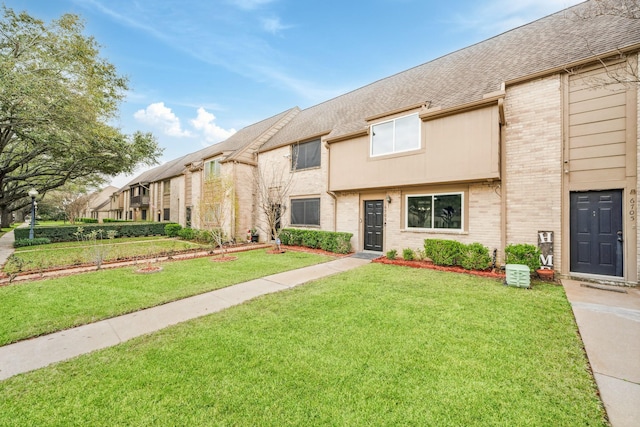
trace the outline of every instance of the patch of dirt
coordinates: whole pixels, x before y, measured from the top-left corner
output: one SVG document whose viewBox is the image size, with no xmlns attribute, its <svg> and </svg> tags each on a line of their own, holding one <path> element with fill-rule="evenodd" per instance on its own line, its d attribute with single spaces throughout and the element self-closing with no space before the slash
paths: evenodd
<svg viewBox="0 0 640 427">
<path fill-rule="evenodd" d="M 424 268 L 442 271 L 460 273 L 469 274 L 483 277 L 499 279 L 504 279 L 506 274 L 489 270 L 467 270 L 457 266 L 439 266 L 435 265 L 430 261 L 408 261 L 401 259 L 390 260 L 384 256 L 371 261 L 375 263 L 404 266 L 414 268 Z"/>
</svg>

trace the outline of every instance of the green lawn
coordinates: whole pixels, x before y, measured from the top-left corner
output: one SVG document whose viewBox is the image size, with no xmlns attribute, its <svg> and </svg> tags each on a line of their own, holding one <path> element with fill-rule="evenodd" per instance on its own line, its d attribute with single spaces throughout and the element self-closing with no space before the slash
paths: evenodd
<svg viewBox="0 0 640 427">
<path fill-rule="evenodd" d="M 306 253 L 289 251 L 283 254 L 267 255 L 263 249 L 234 254 L 239 259 L 228 262 L 212 262 L 210 257 L 191 260 L 162 263 L 163 271 L 155 274 L 137 274 L 133 272 L 137 267 L 129 267 L 105 270 L 46 280 L 0 287 L 0 311 L 2 318 L 0 325 L 0 345 L 130 312 L 249 280 L 280 272 L 327 261 L 330 257 Z"/>
<path fill-rule="evenodd" d="M 208 249 L 212 247 L 188 241 L 173 239 L 159 236 L 153 237 L 119 238 L 111 240 L 106 238 L 96 244 L 89 242 L 67 242 L 17 248 L 14 255 L 13 261 L 8 262 L 2 269 L 6 272 L 13 272 L 17 270 L 16 258 L 20 260 L 19 268 L 23 271 L 36 271 L 53 267 L 68 266 L 90 263 L 95 263 L 98 253 L 102 255 L 104 261 L 112 261 L 125 258 L 146 257 L 189 249 Z"/>
<path fill-rule="evenodd" d="M 561 287 L 537 283 L 532 290 L 506 288 L 496 281 L 464 275 L 372 264 L 362 268 L 259 299 L 107 349 L 0 383 L 0 415 L 3 425 L 182 426 L 218 425 L 253 426 L 311 425 L 414 426 L 607 426 L 567 300 Z"/>
</svg>

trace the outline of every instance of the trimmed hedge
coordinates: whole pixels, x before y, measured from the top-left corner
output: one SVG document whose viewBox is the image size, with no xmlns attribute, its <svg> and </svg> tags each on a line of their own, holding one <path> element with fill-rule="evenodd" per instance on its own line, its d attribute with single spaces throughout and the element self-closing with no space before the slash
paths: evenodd
<svg viewBox="0 0 640 427">
<path fill-rule="evenodd" d="M 487 248 L 479 243 L 472 243 L 468 245 L 455 241 L 443 239 L 426 239 L 424 243 L 425 252 L 425 256 L 432 260 L 435 265 L 448 266 L 459 266 L 469 270 L 484 270 L 488 268 L 492 261 Z"/>
<path fill-rule="evenodd" d="M 446 266 L 455 266 L 459 264 L 463 248 L 465 245 L 457 241 L 442 239 L 425 239 L 424 246 L 425 254 L 435 265 Z"/>
<path fill-rule="evenodd" d="M 99 222 L 98 219 L 92 218 L 78 218 L 77 217 L 76 222 L 85 223 L 97 223 Z"/>
<path fill-rule="evenodd" d="M 42 245 L 51 243 L 51 240 L 48 238 L 44 238 L 40 237 L 42 238 L 27 239 L 29 238 L 23 239 L 15 240 L 12 247 L 16 248 L 30 246 Z"/>
<path fill-rule="evenodd" d="M 318 230 L 311 230 L 286 228 L 280 231 L 279 237 L 282 244 L 287 245 L 303 246 L 315 249 L 320 249 L 334 253 L 345 254 L 350 253 L 352 249 L 350 241 L 353 235 L 352 233 L 340 232 L 333 232 Z"/>
<path fill-rule="evenodd" d="M 164 229 L 167 223 L 161 222 L 148 222 L 144 223 L 127 223 L 105 224 L 96 224 L 66 226 L 50 226 L 36 227 L 34 230 L 35 237 L 42 238 L 48 238 L 52 243 L 71 241 L 76 241 L 78 229 L 82 228 L 85 233 L 89 233 L 93 230 L 103 230 L 105 233 L 112 230 L 117 232 L 117 237 L 135 237 L 159 235 L 165 235 Z M 29 228 L 17 228 L 14 230 L 15 240 L 28 239 Z"/>
<path fill-rule="evenodd" d="M 505 264 L 516 264 L 527 265 L 529 268 L 531 273 L 540 268 L 540 249 L 531 244 L 510 244 L 505 249 Z"/>
<path fill-rule="evenodd" d="M 182 225 L 175 223 L 169 223 L 171 224 L 166 224 L 164 228 L 165 234 L 169 237 L 174 237 L 178 236 L 179 231 L 182 229 Z"/>
<path fill-rule="evenodd" d="M 104 223 L 113 223 L 130 222 L 134 222 L 130 220 L 117 219 L 107 218 L 105 218 L 101 221 Z"/>
</svg>

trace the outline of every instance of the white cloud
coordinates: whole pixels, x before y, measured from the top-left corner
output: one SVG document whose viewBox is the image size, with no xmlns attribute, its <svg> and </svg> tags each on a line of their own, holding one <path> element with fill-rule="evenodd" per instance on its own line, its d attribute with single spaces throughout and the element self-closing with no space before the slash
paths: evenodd
<svg viewBox="0 0 640 427">
<path fill-rule="evenodd" d="M 213 143 L 222 141 L 228 138 L 236 132 L 234 128 L 227 130 L 222 128 L 214 123 L 216 117 L 212 114 L 206 111 L 204 108 L 200 107 L 197 111 L 197 118 L 190 120 L 192 126 L 203 133 L 206 141 Z"/>
<path fill-rule="evenodd" d="M 272 34 L 277 34 L 284 30 L 291 28 L 291 26 L 282 24 L 278 17 L 272 17 L 270 18 L 263 18 L 262 23 L 263 29 Z"/>
<path fill-rule="evenodd" d="M 134 118 L 139 121 L 159 128 L 167 135 L 175 137 L 189 137 L 193 136 L 190 132 L 181 128 L 180 119 L 173 113 L 171 109 L 165 106 L 164 102 L 152 103 L 145 109 L 139 110 L 134 114 Z"/>
</svg>

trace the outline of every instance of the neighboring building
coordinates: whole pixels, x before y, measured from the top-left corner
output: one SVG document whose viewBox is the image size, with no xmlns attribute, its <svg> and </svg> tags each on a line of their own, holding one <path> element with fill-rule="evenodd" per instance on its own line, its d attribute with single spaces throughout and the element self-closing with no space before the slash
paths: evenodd
<svg viewBox="0 0 640 427">
<path fill-rule="evenodd" d="M 113 193 L 119 189 L 113 186 L 109 186 L 101 190 L 94 192 L 89 196 L 87 206 L 80 216 L 86 218 L 92 218 L 101 222 L 104 218 L 108 218 L 109 214 L 110 198 Z"/>
<path fill-rule="evenodd" d="M 454 239 L 465 243 L 478 242 L 497 252 L 500 261 L 506 244 L 547 242 L 553 237 L 553 251 L 543 260 L 561 275 L 638 283 L 640 237 L 636 222 L 639 144 L 637 83 L 616 83 L 616 77 L 637 79 L 640 20 L 608 15 L 579 18 L 579 13 L 592 5 L 593 0 L 568 9 L 298 112 L 284 121 L 269 137 L 251 140 L 251 153 L 260 145 L 256 164 L 250 157 L 241 164 L 277 175 L 279 170 L 292 185 L 285 201 L 277 208 L 285 212 L 281 225 L 351 232 L 353 248 L 383 253 L 389 249 L 420 248 L 426 238 Z M 196 205 L 203 173 L 220 170 L 228 158 L 216 147 L 210 154 L 190 163 L 184 176 L 191 175 L 190 196 L 182 196 L 179 209 Z M 237 210 L 242 227 L 264 223 L 254 208 L 260 202 L 249 198 L 251 183 L 237 176 L 236 187 L 246 191 Z M 184 215 L 177 218 L 185 225 Z"/>
</svg>

